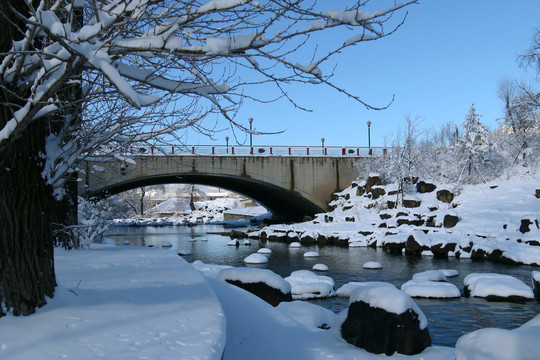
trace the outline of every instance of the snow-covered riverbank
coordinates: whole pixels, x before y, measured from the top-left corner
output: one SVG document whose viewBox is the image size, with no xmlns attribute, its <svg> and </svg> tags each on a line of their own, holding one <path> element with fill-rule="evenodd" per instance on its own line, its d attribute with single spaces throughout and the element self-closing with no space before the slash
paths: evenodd
<svg viewBox="0 0 540 360">
<path fill-rule="evenodd" d="M 388 356 L 371 354 L 344 341 L 339 335 L 339 326 L 326 330 L 315 328 L 302 319 L 317 317 L 320 312 L 294 313 L 294 307 L 283 309 L 275 308 L 252 294 L 216 279 L 217 267 L 198 263 L 197 267 L 204 276 L 169 249 L 145 248 L 104 247 L 100 245 L 93 249 L 67 251 L 58 249 L 56 253 L 57 278 L 59 283 L 55 298 L 33 315 L 25 317 L 7 316 L 0 321 L 0 358 L 7 360 L 64 358 L 69 359 L 219 359 L 233 360 L 252 359 L 382 359 Z M 391 358 L 406 359 L 493 359 L 513 355 L 523 359 L 533 359 L 540 350 L 535 340 L 540 336 L 540 315 L 517 330 L 484 329 L 461 338 L 456 349 L 431 345 L 419 355 L 407 356 L 396 354 Z M 302 312 L 307 307 L 297 306 Z"/>
<path fill-rule="evenodd" d="M 381 247 L 390 252 L 446 257 L 451 256 L 515 264 L 540 265 L 540 174 L 521 173 L 508 179 L 501 179 L 486 184 L 464 186 L 458 193 L 450 187 L 419 180 L 408 187 L 413 190 L 401 195 L 396 184 L 380 185 L 375 175 L 366 181 L 359 181 L 336 195 L 336 199 L 331 204 L 335 209 L 328 213 L 320 214 L 312 221 L 288 225 L 273 225 L 247 232 L 247 236 L 264 240 L 326 244 L 330 243 L 348 246 L 366 246 Z"/>
</svg>

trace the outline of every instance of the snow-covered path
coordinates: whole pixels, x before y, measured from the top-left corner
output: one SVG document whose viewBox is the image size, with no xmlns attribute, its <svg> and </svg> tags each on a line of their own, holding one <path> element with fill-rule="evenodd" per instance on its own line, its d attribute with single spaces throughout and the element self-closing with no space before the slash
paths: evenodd
<svg viewBox="0 0 540 360">
<path fill-rule="evenodd" d="M 221 304 L 203 276 L 174 252 L 155 248 L 104 248 L 96 250 L 57 250 L 55 254 L 58 287 L 54 299 L 50 299 L 48 304 L 31 316 L 2 318 L 0 322 L 0 360 L 39 359 L 221 359 L 225 338 L 225 320 Z"/>
</svg>

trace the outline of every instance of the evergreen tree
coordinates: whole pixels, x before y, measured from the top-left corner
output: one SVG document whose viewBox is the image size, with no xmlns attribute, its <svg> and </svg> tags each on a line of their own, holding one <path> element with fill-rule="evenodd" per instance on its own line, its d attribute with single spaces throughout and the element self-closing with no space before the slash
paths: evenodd
<svg viewBox="0 0 540 360">
<path fill-rule="evenodd" d="M 486 126 L 480 121 L 481 115 L 477 113 L 473 103 L 470 108 L 465 120 L 461 125 L 463 129 L 463 135 L 459 137 L 453 148 L 454 154 L 462 168 L 461 174 L 458 183 L 461 179 L 464 171 L 466 170 L 469 182 L 474 182 L 473 174 L 475 170 L 483 178 L 481 170 L 488 161 L 491 145 L 489 138 L 489 132 Z"/>
</svg>

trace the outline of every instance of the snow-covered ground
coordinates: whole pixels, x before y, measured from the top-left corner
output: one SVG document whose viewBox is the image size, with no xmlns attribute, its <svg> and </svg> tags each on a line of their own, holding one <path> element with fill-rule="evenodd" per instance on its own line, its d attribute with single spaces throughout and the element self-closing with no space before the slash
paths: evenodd
<svg viewBox="0 0 540 360">
<path fill-rule="evenodd" d="M 213 200 L 194 202 L 195 210 L 191 211 L 189 207 L 189 201 L 185 199 L 169 199 L 145 212 L 145 216 L 125 219 L 115 219 L 110 222 L 115 226 L 154 226 L 177 225 L 191 224 L 224 223 L 224 213 L 229 212 L 235 214 L 260 218 L 267 218 L 271 216 L 267 209 L 261 206 L 241 208 L 239 200 L 230 198 L 220 198 Z M 228 223 L 240 226 L 250 225 L 249 220 L 229 220 Z"/>
<path fill-rule="evenodd" d="M 413 205 L 394 207 L 397 196 L 397 184 L 373 186 L 369 192 L 364 191 L 365 180 L 357 182 L 336 195 L 336 199 L 331 204 L 335 209 L 329 213 L 318 214 L 314 220 L 290 225 L 274 225 L 248 232 L 248 236 L 266 238 L 272 241 L 272 237 L 286 241 L 302 241 L 307 237 L 313 242 L 326 241 L 351 246 L 379 246 L 394 251 L 411 250 L 423 255 L 434 256 L 434 251 L 444 249 L 446 255 L 467 258 L 474 257 L 496 261 L 540 266 L 540 200 L 536 195 L 540 189 L 540 172 L 535 174 L 522 170 L 518 174 L 480 185 L 467 185 L 457 190 L 453 186 L 437 184 L 435 191 L 420 193 L 413 189 L 402 197 Z M 437 192 L 441 190 L 450 190 L 455 196 L 449 203 L 438 200 Z M 405 248 L 411 235 L 414 239 L 416 248 Z M 448 218 L 457 220 L 457 224 L 444 223 Z"/>
<path fill-rule="evenodd" d="M 56 262 L 58 286 L 55 298 L 34 314 L 26 317 L 14 317 L 10 315 L 0 320 L 0 360 L 29 359 L 222 359 L 228 360 L 259 359 L 384 359 L 387 355 L 374 355 L 347 343 L 341 338 L 339 330 L 347 311 L 336 317 L 316 305 L 296 302 L 275 308 L 250 293 L 218 279 L 218 271 L 227 267 L 196 262 L 190 265 L 169 248 L 108 247 L 100 245 L 93 248 L 68 251 L 56 249 Z M 483 329 L 461 337 L 455 350 L 460 359 L 488 359 L 483 355 L 486 348 L 493 354 L 490 344 L 508 344 L 504 354 L 521 354 L 536 356 L 539 350 L 535 339 L 540 338 L 539 316 L 517 330 Z M 455 359 L 454 348 L 432 346 L 416 356 L 392 355 L 397 359 Z M 321 324 L 335 324 L 328 330 L 320 329 Z M 512 353 L 514 344 L 521 346 Z M 351 289 L 365 286 L 360 283 Z"/>
<path fill-rule="evenodd" d="M 169 249 L 125 247 L 99 247 L 101 248 L 69 251 L 57 249 L 55 253 L 55 263 L 58 286 L 54 298 L 48 300 L 48 304 L 32 315 L 24 317 L 8 316 L 0 320 L 0 360 L 44 359 L 220 359 L 225 345 L 225 334 L 226 322 L 223 308 L 211 287 L 200 273 Z"/>
</svg>

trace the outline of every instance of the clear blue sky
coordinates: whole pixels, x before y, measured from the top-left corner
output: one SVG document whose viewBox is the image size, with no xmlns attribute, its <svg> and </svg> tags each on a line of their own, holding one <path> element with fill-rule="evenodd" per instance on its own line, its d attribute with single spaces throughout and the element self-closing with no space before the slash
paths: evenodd
<svg viewBox="0 0 540 360">
<path fill-rule="evenodd" d="M 367 120 L 371 120 L 371 146 L 383 146 L 385 137 L 391 139 L 399 127 L 403 127 L 405 115 L 424 117 L 423 128 L 436 128 L 449 120 L 459 125 L 473 102 L 483 121 L 493 130 L 497 125 L 495 119 L 502 115 L 502 105 L 497 96 L 497 83 L 502 78 L 533 81 L 538 88 L 535 69 L 526 70 L 518 66 L 517 57 L 529 48 L 536 28 L 540 28 L 540 0 L 421 0 L 418 5 L 409 6 L 407 21 L 394 35 L 374 42 L 361 43 L 332 59 L 337 66 L 335 82 L 374 106 L 383 106 L 395 95 L 395 100 L 389 109 L 380 111 L 369 110 L 331 89 L 323 86 L 308 86 L 290 89 L 290 94 L 302 105 L 314 111 L 303 112 L 284 101 L 267 105 L 246 103 L 237 118 L 246 122 L 250 116 L 254 118 L 254 128 L 260 131 L 287 131 L 278 135 L 254 136 L 254 144 L 269 145 L 320 145 L 323 136 L 327 145 L 367 146 Z M 216 144 L 224 144 L 226 135 L 232 138 L 230 129 L 216 135 Z M 188 143 L 211 143 L 210 139 L 189 135 Z M 223 128 L 226 124 L 222 123 L 217 126 Z"/>
</svg>

